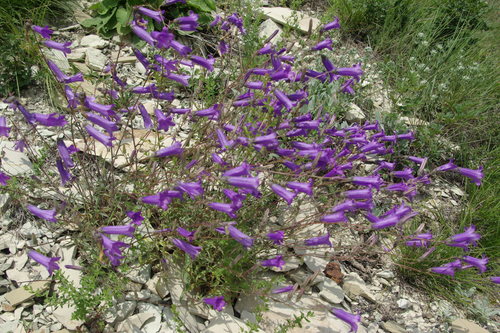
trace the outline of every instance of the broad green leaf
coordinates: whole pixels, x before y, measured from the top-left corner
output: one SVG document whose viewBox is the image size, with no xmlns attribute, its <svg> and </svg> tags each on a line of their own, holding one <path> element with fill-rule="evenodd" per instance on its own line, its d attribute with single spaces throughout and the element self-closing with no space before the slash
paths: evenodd
<svg viewBox="0 0 500 333">
<path fill-rule="evenodd" d="M 127 26 L 131 20 L 132 18 L 132 12 L 122 7 L 119 7 L 116 12 L 116 18 L 118 23 L 122 26 Z"/>
<path fill-rule="evenodd" d="M 204 12 L 208 12 L 212 11 L 216 9 L 215 2 L 212 0 L 188 0 L 187 3 L 188 5 L 193 7 L 199 10 Z"/>
<path fill-rule="evenodd" d="M 122 35 L 126 35 L 130 33 L 131 33 L 132 30 L 131 30 L 130 26 L 122 26 L 121 24 L 117 24 L 116 27 L 116 31 L 117 29 L 118 34 Z"/>
<path fill-rule="evenodd" d="M 86 28 L 89 28 L 94 26 L 98 26 L 101 23 L 102 19 L 103 18 L 98 17 L 87 19 L 81 23 L 81 27 L 82 26 Z"/>
</svg>

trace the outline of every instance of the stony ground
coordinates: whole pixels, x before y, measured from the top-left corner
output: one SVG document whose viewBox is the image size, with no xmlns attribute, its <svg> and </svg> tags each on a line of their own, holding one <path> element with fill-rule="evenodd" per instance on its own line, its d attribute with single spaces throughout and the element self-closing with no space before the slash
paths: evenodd
<svg viewBox="0 0 500 333">
<path fill-rule="evenodd" d="M 261 332 L 276 332 L 279 326 L 295 315 L 312 311 L 314 316 L 300 328 L 293 328 L 288 332 L 349 332 L 349 326 L 324 310 L 333 306 L 343 308 L 347 311 L 362 310 L 362 323 L 358 332 L 382 333 L 387 332 L 488 332 L 476 324 L 465 319 L 465 314 L 445 300 L 431 299 L 400 280 L 389 256 L 355 257 L 327 250 L 313 250 L 296 247 L 289 250 L 297 257 L 288 261 L 283 271 L 269 272 L 261 278 L 265 279 L 274 274 L 282 274 L 291 284 L 299 283 L 306 292 L 277 296 L 271 299 L 260 321 Z M 63 229 L 54 229 L 31 218 L 11 205 L 8 195 L 0 194 L 1 229 L 0 234 L 0 332 L 56 332 L 97 331 L 93 327 L 71 319 L 72 307 L 55 307 L 47 305 L 24 287 L 29 285 L 34 291 L 49 289 L 47 269 L 27 259 L 28 248 L 37 248 L 61 257 L 61 265 L 79 265 L 79 254 Z M 233 306 L 229 304 L 223 312 L 217 313 L 204 304 L 189 303 L 180 280 L 180 269 L 170 264 L 167 271 L 155 272 L 148 266 L 129 274 L 130 282 L 125 293 L 103 318 L 107 324 L 104 332 L 142 332 L 149 333 L 182 331 L 212 333 L 249 331 L 244 321 L 256 321 L 256 306 L 260 303 L 254 295 L 242 295 Z M 119 72 L 134 84 L 145 71 L 128 47 L 120 49 L 118 37 L 108 40 L 84 32 L 78 23 L 89 16 L 80 10 L 75 16 L 75 21 L 56 31 L 62 40 L 74 40 L 72 53 L 66 58 L 56 51 L 47 52 L 46 56 L 56 62 L 61 69 L 70 71 L 72 66 L 85 73 L 102 70 L 109 57 L 119 63 Z M 340 48 L 336 56 L 352 63 L 363 61 L 368 73 L 361 84 L 369 89 L 377 112 L 391 112 L 391 106 L 376 70 L 370 71 L 370 52 L 355 45 Z M 435 184 L 427 193 L 423 193 L 422 204 L 431 207 L 444 207 L 453 213 L 464 198 L 464 191 L 443 181 Z M 2 168 L 11 175 L 30 175 L 34 166 L 26 154 L 14 150 L 12 142 L 1 141 L 0 146 L 4 154 Z M 269 6 L 262 9 L 267 19 L 261 23 L 261 36 L 268 36 L 286 22 L 290 9 Z M 49 113 L 51 108 L 45 100 L 40 87 L 34 87 L 25 93 L 21 101 L 29 109 Z M 362 246 L 364 241 L 361 234 L 335 226 L 334 234 L 350 249 Z M 363 110 L 355 104 L 351 104 L 346 116 L 347 121 L 364 121 L 366 116 Z M 315 207 L 304 199 L 298 208 L 297 221 L 314 215 Z M 80 271 L 63 268 L 65 274 L 77 288 L 81 285 Z M 315 225 L 302 231 L 305 236 L 327 233 L 324 225 Z M 98 93 L 98 88 L 86 82 L 80 89 L 93 94 Z M 49 130 L 42 130 L 41 134 L 47 140 L 55 140 L 58 136 Z M 420 120 L 406 118 L 402 121 L 417 126 L 424 124 Z M 300 16 L 304 21 L 302 29 L 309 25 L 310 13 Z M 8 114 L 7 104 L 0 103 L 0 113 Z M 280 216 L 270 216 L 271 223 L 280 224 Z M 488 330 L 495 332 L 495 326 L 492 322 Z M 89 2 L 83 2 L 84 7 L 88 7 Z M 179 107 L 184 101 L 177 100 Z"/>
</svg>

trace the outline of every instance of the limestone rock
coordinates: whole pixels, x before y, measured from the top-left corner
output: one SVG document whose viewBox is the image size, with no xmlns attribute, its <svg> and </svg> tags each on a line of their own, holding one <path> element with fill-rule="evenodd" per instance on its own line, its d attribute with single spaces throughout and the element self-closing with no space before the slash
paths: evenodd
<svg viewBox="0 0 500 333">
<path fill-rule="evenodd" d="M 327 280 L 323 282 L 322 282 L 317 286 L 320 290 L 319 296 L 329 302 L 333 304 L 339 304 L 343 301 L 344 297 L 344 290 L 333 281 L 331 280 Z"/>
<path fill-rule="evenodd" d="M 104 319 L 107 323 L 114 324 L 122 321 L 133 313 L 136 307 L 137 303 L 133 301 L 127 301 L 120 303 L 113 307 L 109 309 Z"/>
<path fill-rule="evenodd" d="M 15 176 L 23 174 L 28 174 L 32 172 L 32 164 L 28 157 L 25 153 L 14 150 L 14 142 L 0 141 L 0 152 L 3 151 L 2 163 L 1 168 L 2 166 L 3 171 L 12 176 Z"/>
<path fill-rule="evenodd" d="M 488 331 L 475 323 L 471 321 L 461 318 L 455 320 L 451 323 L 452 325 L 451 329 L 453 333 L 488 333 Z"/>
<path fill-rule="evenodd" d="M 375 296 L 371 292 L 364 282 L 357 273 L 348 273 L 344 278 L 343 290 L 349 295 L 354 296 L 361 296 L 370 301 L 375 303 L 376 301 Z"/>
<path fill-rule="evenodd" d="M 269 37 L 278 29 L 278 33 L 272 38 L 270 42 L 276 45 L 278 43 L 281 41 L 282 30 L 279 25 L 277 25 L 272 19 L 268 19 L 261 23 L 259 27 L 259 38 L 263 39 L 267 39 Z"/>
<path fill-rule="evenodd" d="M 28 291 L 23 287 L 21 287 L 2 295 L 12 306 L 16 306 L 33 298 L 35 294 Z M 42 291 L 48 288 L 49 282 L 47 281 L 36 281 L 28 284 L 29 288 L 30 286 L 34 292 Z"/>
<path fill-rule="evenodd" d="M 345 116 L 347 121 L 355 122 L 354 121 L 360 122 L 366 119 L 366 116 L 361 109 L 356 104 L 352 103 L 349 104 L 349 108 L 347 111 Z"/>
<path fill-rule="evenodd" d="M 102 71 L 104 68 L 108 60 L 106 56 L 99 50 L 94 48 L 87 48 L 86 51 L 86 55 L 85 64 L 91 69 L 98 71 Z"/>
<path fill-rule="evenodd" d="M 309 24 L 312 19 L 312 30 L 314 31 L 320 25 L 320 21 L 318 19 L 310 17 L 303 13 L 299 11 L 295 11 L 288 8 L 282 7 L 263 7 L 259 9 L 264 13 L 264 15 L 267 17 L 278 23 L 283 24 L 288 24 L 294 26 L 294 16 L 297 20 L 297 26 L 298 30 L 306 34 L 309 30 Z"/>
<path fill-rule="evenodd" d="M 85 47 L 89 47 L 98 49 L 102 49 L 108 46 L 109 42 L 100 37 L 96 35 L 90 34 L 92 35 L 87 35 L 83 37 L 80 41 L 80 46 Z"/>
<path fill-rule="evenodd" d="M 84 322 L 80 320 L 75 320 L 71 319 L 73 312 L 77 309 L 73 306 L 65 305 L 64 306 L 56 308 L 52 314 L 66 329 L 71 330 L 75 330 L 82 325 L 83 325 Z"/>
<path fill-rule="evenodd" d="M 384 322 L 381 324 L 382 328 L 390 333 L 405 333 L 406 331 L 405 329 L 396 323 L 392 321 L 386 321 L 388 322 Z"/>
<path fill-rule="evenodd" d="M 44 48 L 42 52 L 47 58 L 49 60 L 53 62 L 64 72 L 68 72 L 71 68 L 67 57 L 66 54 L 61 51 L 54 49 L 50 49 Z"/>
<path fill-rule="evenodd" d="M 146 322 L 150 319 L 154 317 L 154 314 L 150 313 L 140 313 L 135 315 L 131 316 L 120 322 L 116 328 L 117 332 L 124 333 L 131 333 L 146 332 L 141 329 Z"/>
</svg>

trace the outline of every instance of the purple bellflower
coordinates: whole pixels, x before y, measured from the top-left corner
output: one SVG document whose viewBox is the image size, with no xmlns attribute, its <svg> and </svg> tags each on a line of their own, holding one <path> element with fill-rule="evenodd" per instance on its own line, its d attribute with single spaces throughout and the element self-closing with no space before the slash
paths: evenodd
<svg viewBox="0 0 500 333">
<path fill-rule="evenodd" d="M 164 11 L 156 11 L 140 6 L 142 7 L 138 7 L 138 11 L 142 14 L 151 18 L 156 21 L 160 23 L 162 23 L 164 19 L 162 13 L 163 15 Z"/>
<path fill-rule="evenodd" d="M 195 182 L 187 183 L 179 182 L 177 185 L 178 189 L 185 193 L 189 195 L 191 199 L 194 199 L 195 197 L 203 195 L 204 191 L 201 185 L 201 181 L 197 182 Z"/>
<path fill-rule="evenodd" d="M 181 227 L 178 227 L 176 230 L 178 234 L 179 234 L 184 237 L 190 242 L 194 241 L 194 239 L 195 231 L 189 231 Z"/>
<path fill-rule="evenodd" d="M 156 109 L 154 110 L 158 125 L 158 130 L 163 130 L 166 132 L 168 131 L 170 127 L 175 126 L 172 116 L 165 116 L 165 115 L 160 109 Z"/>
<path fill-rule="evenodd" d="M 155 40 L 151 35 L 150 33 L 149 33 L 143 28 L 134 21 L 128 26 L 130 26 L 132 30 L 138 37 L 146 42 L 152 46 L 155 46 Z"/>
<path fill-rule="evenodd" d="M 27 205 L 27 209 L 34 215 L 40 218 L 50 222 L 57 222 L 57 220 L 55 216 L 56 214 L 56 210 L 54 209 L 48 210 L 44 210 L 37 207 L 31 204 Z"/>
<path fill-rule="evenodd" d="M 174 21 L 175 22 L 179 25 L 180 30 L 189 31 L 196 31 L 197 27 L 199 26 L 198 19 L 198 15 L 192 11 L 189 11 L 189 15 L 188 16 L 176 18 Z"/>
<path fill-rule="evenodd" d="M 137 225 L 141 225 L 144 218 L 141 213 L 141 211 L 136 212 L 132 211 L 129 211 L 125 214 L 133 221 L 130 223 Z"/>
<path fill-rule="evenodd" d="M 379 190 L 381 185 L 383 185 L 384 181 L 382 179 L 379 175 L 376 175 L 372 176 L 360 177 L 360 176 L 352 178 L 352 183 L 356 185 L 373 187 Z"/>
<path fill-rule="evenodd" d="M 51 40 L 47 40 L 42 42 L 46 47 L 55 49 L 60 51 L 64 53 L 65 55 L 71 53 L 71 49 L 68 47 L 72 44 L 71 42 L 61 43 L 56 42 Z"/>
<path fill-rule="evenodd" d="M 5 136 L 3 137 L 8 137 L 11 128 L 9 127 L 7 127 L 6 117 L 0 116 L 0 137 Z"/>
<path fill-rule="evenodd" d="M 169 147 L 168 147 L 161 149 L 155 153 L 155 156 L 158 157 L 164 157 L 169 156 L 180 155 L 182 154 L 184 150 L 181 146 L 181 143 L 179 142 L 175 142 L 174 144 Z"/>
<path fill-rule="evenodd" d="M 330 22 L 326 24 L 322 27 L 321 31 L 326 31 L 334 29 L 340 29 L 339 17 L 335 17 L 334 21 Z"/>
<path fill-rule="evenodd" d="M 215 58 L 211 58 L 207 59 L 199 56 L 191 56 L 191 61 L 196 64 L 205 68 L 209 71 L 212 72 L 214 68 L 213 66 L 215 62 Z"/>
<path fill-rule="evenodd" d="M 254 243 L 254 239 L 245 234 L 238 229 L 231 225 L 230 224 L 227 228 L 230 236 L 241 244 L 246 248 L 248 249 L 248 248 L 252 247 L 253 243 Z"/>
<path fill-rule="evenodd" d="M 310 246 L 324 245 L 328 245 L 331 247 L 333 246 L 331 242 L 330 241 L 330 235 L 328 232 L 326 235 L 315 237 L 309 238 L 311 239 L 306 239 L 304 242 L 305 245 Z"/>
<path fill-rule="evenodd" d="M 463 257 L 462 258 L 462 262 L 463 261 L 471 266 L 473 266 L 477 268 L 480 273 L 484 273 L 487 269 L 486 265 L 487 265 L 489 259 L 485 257 L 481 258 L 477 258 L 469 256 L 465 256 Z M 464 267 L 462 268 L 466 268 L 468 267 Z"/>
<path fill-rule="evenodd" d="M 471 179 L 471 182 L 476 184 L 478 186 L 482 185 L 481 184 L 481 180 L 484 176 L 482 170 L 483 172 L 483 167 L 480 167 L 480 168 L 476 170 L 458 167 L 458 172 L 462 175 L 467 177 Z"/>
<path fill-rule="evenodd" d="M 294 288 L 293 284 L 288 286 L 282 287 L 281 288 L 277 288 L 273 290 L 272 291 L 273 294 L 278 294 L 292 291 Z"/>
<path fill-rule="evenodd" d="M 434 171 L 446 171 L 455 169 L 458 167 L 453 163 L 453 159 L 449 161 L 449 162 L 434 169 Z"/>
<path fill-rule="evenodd" d="M 194 260 L 199 254 L 202 248 L 199 246 L 195 246 L 184 241 L 179 239 L 171 239 L 173 244 L 186 253 Z"/>
<path fill-rule="evenodd" d="M 316 51 L 318 51 L 327 48 L 327 49 L 332 50 L 332 45 L 333 43 L 331 39 L 329 38 L 320 42 L 311 48 L 311 50 Z"/>
<path fill-rule="evenodd" d="M 102 234 L 100 234 L 103 249 L 103 253 L 107 256 L 110 262 L 114 266 L 120 266 L 120 260 L 124 258 L 122 254 L 122 248 L 126 248 L 131 246 L 130 245 L 120 241 L 114 241 Z"/>
<path fill-rule="evenodd" d="M 274 244 L 279 245 L 283 245 L 284 233 L 284 231 L 278 230 L 279 231 L 268 233 L 267 236 L 268 238 L 273 241 Z"/>
<path fill-rule="evenodd" d="M 159 207 L 164 210 L 168 210 L 168 204 L 173 200 L 166 194 L 168 193 L 164 191 L 153 195 L 147 196 L 141 198 L 141 201 L 148 204 L 155 205 Z"/>
<path fill-rule="evenodd" d="M 272 184 L 271 187 L 272 191 L 276 194 L 284 199 L 290 206 L 297 194 L 294 192 L 289 191 L 283 187 L 279 185 L 275 184 Z"/>
<path fill-rule="evenodd" d="M 349 324 L 351 328 L 350 332 L 357 332 L 358 328 L 358 324 L 361 320 L 361 316 L 359 314 L 355 315 L 347 312 L 341 309 L 333 308 L 331 311 L 333 315 Z"/>
<path fill-rule="evenodd" d="M 477 240 L 481 238 L 480 234 L 476 233 L 476 229 L 474 225 L 471 225 L 471 226 L 465 229 L 464 233 L 457 234 L 451 237 L 450 238 L 451 243 L 447 243 L 447 245 L 455 247 L 460 247 L 466 249 L 468 249 L 468 245 L 472 244 L 476 245 Z"/>
<path fill-rule="evenodd" d="M 102 233 L 111 234 L 123 235 L 134 238 L 135 227 L 131 225 L 125 225 L 121 226 L 105 226 L 101 228 Z"/>
<path fill-rule="evenodd" d="M 118 127 L 116 123 L 102 117 L 89 112 L 85 114 L 88 120 L 89 120 L 93 123 L 101 127 L 106 130 L 111 135 L 114 131 L 118 131 Z"/>
<path fill-rule="evenodd" d="M 278 255 L 274 258 L 261 261 L 261 265 L 264 267 L 276 267 L 280 269 L 283 269 L 283 267 L 285 264 L 285 262 L 282 255 Z"/>
<path fill-rule="evenodd" d="M 309 183 L 301 182 L 296 182 L 292 181 L 287 183 L 286 186 L 287 187 L 296 191 L 304 193 L 310 196 L 314 195 L 313 194 L 313 183 L 311 180 Z"/>
<path fill-rule="evenodd" d="M 31 29 L 38 33 L 45 39 L 50 39 L 52 34 L 53 34 L 53 30 L 50 29 L 48 25 L 47 25 L 44 27 L 33 25 Z"/>
<path fill-rule="evenodd" d="M 61 179 L 61 183 L 63 187 L 64 186 L 70 181 L 71 181 L 72 177 L 68 170 L 66 170 L 62 160 L 61 159 L 57 159 L 56 162 L 56 166 Z"/>
<path fill-rule="evenodd" d="M 115 137 L 106 135 L 102 133 L 91 125 L 86 125 L 85 128 L 89 135 L 106 146 L 111 147 L 113 146 L 112 141 L 116 139 Z"/>
<path fill-rule="evenodd" d="M 257 191 L 259 184 L 259 178 L 257 177 L 227 177 L 227 182 L 231 185 L 240 188 L 253 190 Z"/>
<path fill-rule="evenodd" d="M 462 269 L 462 265 L 460 260 L 458 259 L 454 261 L 443 265 L 438 267 L 432 267 L 431 270 L 432 272 L 440 274 L 449 275 L 449 276 L 454 277 L 455 271 L 458 269 Z"/>
<path fill-rule="evenodd" d="M 4 186 L 8 185 L 7 184 L 7 182 L 11 177 L 6 174 L 5 173 L 0 171 L 0 184 Z"/>
<path fill-rule="evenodd" d="M 320 220 L 322 222 L 329 223 L 348 222 L 348 220 L 346 216 L 345 217 L 344 212 L 336 212 L 336 213 L 323 216 Z"/>
<path fill-rule="evenodd" d="M 42 125 L 50 127 L 62 127 L 67 124 L 67 122 L 64 115 L 60 115 L 56 113 L 46 114 L 34 113 L 32 114 L 36 122 Z"/>
<path fill-rule="evenodd" d="M 205 303 L 212 306 L 214 310 L 218 311 L 222 311 L 226 305 L 226 303 L 223 296 L 214 296 L 216 297 L 211 297 L 205 298 L 203 299 L 204 303 Z"/>
<path fill-rule="evenodd" d="M 55 270 L 59 270 L 60 268 L 56 261 L 60 260 L 60 257 L 47 257 L 33 250 L 29 250 L 28 255 L 29 257 L 34 260 L 38 263 L 44 266 L 45 266 L 49 273 L 49 276 L 51 276 Z"/>
<path fill-rule="evenodd" d="M 139 103 L 138 107 L 142 118 L 143 118 L 144 127 L 147 129 L 149 129 L 153 128 L 153 125 L 152 120 L 148 112 L 142 103 Z"/>
</svg>

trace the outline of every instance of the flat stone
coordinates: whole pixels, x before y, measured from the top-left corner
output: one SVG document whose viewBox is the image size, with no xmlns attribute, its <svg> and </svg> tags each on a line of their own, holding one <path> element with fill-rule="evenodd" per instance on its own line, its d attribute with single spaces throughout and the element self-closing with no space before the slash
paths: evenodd
<svg viewBox="0 0 500 333">
<path fill-rule="evenodd" d="M 86 48 L 76 48 L 78 49 L 73 49 L 71 53 L 67 55 L 67 58 L 69 62 L 82 62 L 85 60 L 86 52 Z"/>
<path fill-rule="evenodd" d="M 410 303 L 407 299 L 402 299 L 404 298 L 397 300 L 397 304 L 400 309 L 407 309 L 409 308 L 411 304 Z"/>
<path fill-rule="evenodd" d="M 42 52 L 47 58 L 49 60 L 53 62 L 64 72 L 68 72 L 71 68 L 69 64 L 68 58 L 66 57 L 65 53 L 59 50 L 53 49 L 43 48 Z"/>
<path fill-rule="evenodd" d="M 80 46 L 85 47 L 89 47 L 99 49 L 103 49 L 110 43 L 97 35 L 90 34 L 92 35 L 87 35 L 83 37 L 80 41 Z"/>
<path fill-rule="evenodd" d="M 294 16 L 298 19 L 297 26 L 298 30 L 306 34 L 309 30 L 310 21 L 312 20 L 312 30 L 314 31 L 320 25 L 320 21 L 318 19 L 310 17 L 303 13 L 298 11 L 295 11 L 285 7 L 263 7 L 259 9 L 264 13 L 264 15 L 267 17 L 278 23 L 283 24 L 292 25 L 292 27 L 296 27 L 295 26 Z"/>
<path fill-rule="evenodd" d="M 329 262 L 329 261 L 324 259 L 311 256 L 307 256 L 303 258 L 304 262 L 309 269 L 313 272 L 319 271 L 322 272 L 325 268 Z"/>
<path fill-rule="evenodd" d="M 260 24 L 259 29 L 259 38 L 264 39 L 264 40 L 271 36 L 276 30 L 278 30 L 277 34 L 271 39 L 271 43 L 276 44 L 280 42 L 281 40 L 282 30 L 279 25 L 277 25 L 272 19 L 268 19 L 266 20 Z"/>
<path fill-rule="evenodd" d="M 3 152 L 2 162 L 1 166 L 4 172 L 12 176 L 16 176 L 24 174 L 28 174 L 32 173 L 32 164 L 26 154 L 22 152 L 16 151 L 14 148 L 14 142 L 0 141 L 0 152 Z"/>
<path fill-rule="evenodd" d="M 73 306 L 65 305 L 55 309 L 52 314 L 57 320 L 59 322 L 67 329 L 70 330 L 75 330 L 81 326 L 84 322 L 80 320 L 75 320 L 71 319 L 73 312 L 77 309 Z"/>
<path fill-rule="evenodd" d="M 153 315 L 145 322 L 142 327 L 142 332 L 147 333 L 155 333 L 159 331 L 161 327 L 162 315 L 162 308 L 158 306 L 148 303 L 144 303 L 142 302 L 137 305 L 137 311 L 140 313 L 147 313 Z"/>
<path fill-rule="evenodd" d="M 142 330 L 141 329 L 146 322 L 150 319 L 154 317 L 154 314 L 150 313 L 140 313 L 135 315 L 134 315 L 127 318 L 123 321 L 120 322 L 116 328 L 117 332 L 131 333 L 144 332 L 146 331 Z"/>
<path fill-rule="evenodd" d="M 352 103 L 349 103 L 349 108 L 346 113 L 345 117 L 347 121 L 355 122 L 360 122 L 366 119 L 366 116 L 361 109 L 356 104 Z"/>
<path fill-rule="evenodd" d="M 390 333 L 405 333 L 406 331 L 405 329 L 393 321 L 389 321 L 385 322 L 382 322 L 381 327 L 382 325 L 382 328 Z"/>
<path fill-rule="evenodd" d="M 151 276 L 151 265 L 143 265 L 145 266 L 140 266 L 129 271 L 126 275 L 128 278 L 134 282 L 144 284 L 148 282 L 150 280 Z"/>
<path fill-rule="evenodd" d="M 318 284 L 318 287 L 320 290 L 319 296 L 329 302 L 333 304 L 340 304 L 344 299 L 344 292 L 342 288 L 333 281 L 331 280 L 327 280 Z"/>
<path fill-rule="evenodd" d="M 147 283 L 146 281 L 146 285 L 147 289 L 158 296 L 163 299 L 164 298 L 169 294 L 169 291 L 166 285 L 166 283 L 162 273 L 156 273 Z"/>
<path fill-rule="evenodd" d="M 90 69 L 94 70 L 99 71 L 99 72 L 103 70 L 108 60 L 108 59 L 100 50 L 93 48 L 87 48 L 86 52 L 86 56 L 85 63 Z"/>
<path fill-rule="evenodd" d="M 379 277 L 383 278 L 389 280 L 387 279 L 392 279 L 396 276 L 395 275 L 392 271 L 386 270 L 384 271 L 383 271 L 376 273 L 376 276 Z"/>
<path fill-rule="evenodd" d="M 236 332 L 247 331 L 249 328 L 244 322 L 237 318 L 226 313 L 220 313 L 219 315 L 210 321 L 206 328 L 201 333 L 231 333 Z M 255 332 L 263 332 L 262 330 L 252 331 Z"/>
<path fill-rule="evenodd" d="M 119 57 L 116 62 L 117 63 L 135 63 L 137 60 L 138 59 L 134 56 L 122 56 L 124 57 Z"/>
<path fill-rule="evenodd" d="M 451 324 L 451 328 L 453 333 L 488 333 L 488 331 L 475 323 L 469 320 L 461 318 L 454 320 Z"/>
<path fill-rule="evenodd" d="M 133 313 L 136 307 L 137 303 L 134 301 L 126 301 L 121 303 L 120 303 L 109 309 L 104 319 L 107 323 L 114 324 L 122 321 Z"/>
<path fill-rule="evenodd" d="M 35 294 L 28 291 L 23 287 L 21 287 L 2 295 L 12 306 L 16 306 L 33 298 Z M 49 285 L 49 281 L 36 281 L 27 284 L 32 288 L 34 292 L 42 291 L 47 289 Z"/>
<path fill-rule="evenodd" d="M 4 332 L 6 333 L 15 331 L 19 325 L 19 321 L 17 320 L 11 320 L 13 321 L 8 321 L 1 324 L 0 325 L 0 332 Z"/>
<path fill-rule="evenodd" d="M 343 288 L 346 293 L 351 296 L 360 296 L 372 302 L 377 302 L 374 296 L 366 285 L 364 281 L 361 279 L 357 273 L 352 272 L 352 273 L 347 274 L 344 278 Z"/>
</svg>

